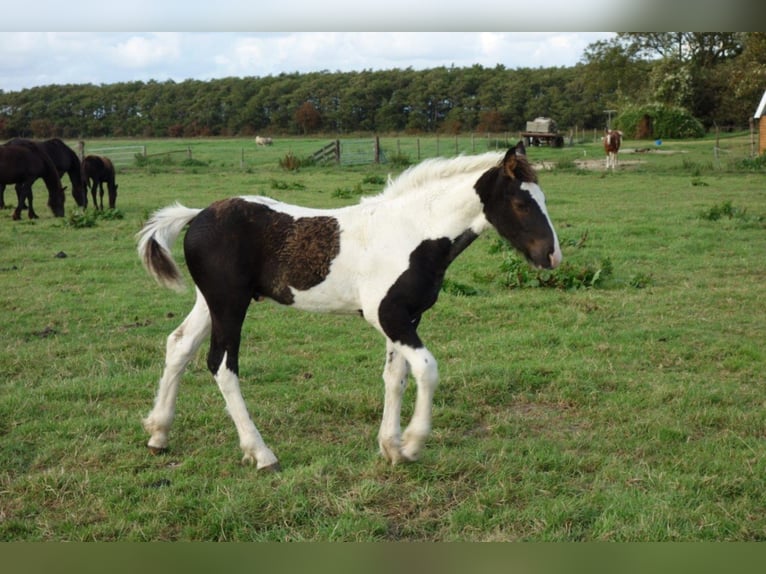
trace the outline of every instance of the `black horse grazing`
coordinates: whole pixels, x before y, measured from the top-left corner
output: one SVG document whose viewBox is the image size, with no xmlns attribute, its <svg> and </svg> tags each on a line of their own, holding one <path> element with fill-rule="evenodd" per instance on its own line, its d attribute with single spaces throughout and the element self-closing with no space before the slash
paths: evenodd
<svg viewBox="0 0 766 574">
<path fill-rule="evenodd" d="M 82 162 L 82 172 L 86 187 L 90 184 L 94 207 L 103 211 L 103 199 L 104 193 L 103 184 L 106 183 L 108 188 L 109 209 L 114 209 L 116 204 L 117 190 L 118 186 L 115 182 L 115 172 L 114 167 L 109 157 L 90 155 L 84 158 Z M 97 199 L 97 187 L 100 193 L 100 207 Z"/>
<path fill-rule="evenodd" d="M 32 185 L 39 178 L 43 179 L 48 190 L 49 197 L 48 204 L 55 216 L 64 217 L 64 193 L 58 173 L 51 159 L 43 152 L 37 148 L 20 145 L 2 145 L 0 149 L 0 185 L 11 184 L 16 184 L 18 204 L 13 214 L 14 221 L 20 219 L 22 210 L 28 201 L 28 217 L 32 219 L 38 217 L 33 208 L 32 195 Z"/>
<path fill-rule="evenodd" d="M 52 161 L 60 177 L 67 172 L 72 186 L 72 196 L 78 206 L 83 207 L 87 206 L 87 195 L 83 184 L 80 161 L 76 153 L 61 140 L 57 138 L 40 141 L 36 141 L 23 138 L 14 138 L 5 145 L 24 145 L 28 147 L 35 147 L 43 151 Z M 0 186 L 0 206 L 3 205 L 3 186 Z"/>
</svg>

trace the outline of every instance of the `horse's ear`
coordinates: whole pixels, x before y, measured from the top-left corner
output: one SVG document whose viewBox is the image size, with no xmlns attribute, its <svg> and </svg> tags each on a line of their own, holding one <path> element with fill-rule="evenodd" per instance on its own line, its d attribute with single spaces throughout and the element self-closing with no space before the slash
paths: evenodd
<svg viewBox="0 0 766 574">
<path fill-rule="evenodd" d="M 514 179 L 516 178 L 515 170 L 518 164 L 517 156 L 524 156 L 526 151 L 524 146 L 523 141 L 519 141 L 516 146 L 511 148 L 507 151 L 503 161 L 503 166 L 504 172 L 509 178 Z"/>
</svg>

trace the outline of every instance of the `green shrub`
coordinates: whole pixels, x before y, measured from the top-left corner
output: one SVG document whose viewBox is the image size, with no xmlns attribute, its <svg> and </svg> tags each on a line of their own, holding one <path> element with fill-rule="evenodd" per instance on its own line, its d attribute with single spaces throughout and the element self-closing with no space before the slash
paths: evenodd
<svg viewBox="0 0 766 574">
<path fill-rule="evenodd" d="M 627 137 L 640 138 L 702 138 L 705 133 L 704 126 L 685 109 L 679 106 L 672 106 L 656 103 L 639 106 L 630 106 L 621 113 L 615 120 L 615 127 L 625 133 Z M 651 122 L 651 133 L 644 133 L 647 128 L 646 121 L 647 117 Z"/>
<path fill-rule="evenodd" d="M 64 225 L 76 229 L 94 227 L 96 224 L 96 210 L 85 210 L 75 209 L 70 212 L 64 220 Z"/>
<path fill-rule="evenodd" d="M 273 179 L 271 181 L 271 188 L 277 190 L 301 190 L 305 189 L 305 185 L 299 182 L 290 182 Z"/>
<path fill-rule="evenodd" d="M 766 153 L 761 155 L 753 158 L 745 158 L 738 162 L 737 167 L 749 171 L 759 171 L 766 170 Z"/>
<path fill-rule="evenodd" d="M 332 193 L 332 197 L 337 198 L 347 199 L 360 196 L 364 194 L 361 184 L 357 184 L 352 188 L 336 188 Z"/>
<path fill-rule="evenodd" d="M 502 253 L 502 261 L 500 267 L 500 281 L 506 288 L 529 288 L 544 287 L 567 290 L 601 287 L 613 272 L 612 261 L 608 258 L 583 263 L 573 262 L 567 257 L 563 263 L 555 269 L 537 269 L 533 267 L 504 239 L 500 239 L 491 247 L 492 251 Z M 588 237 L 587 230 L 579 238 L 561 241 L 561 246 L 578 251 L 584 247 Z"/>
<path fill-rule="evenodd" d="M 362 183 L 376 185 L 385 185 L 386 181 L 384 177 L 380 175 L 375 175 L 371 174 L 364 177 Z"/>
<path fill-rule="evenodd" d="M 283 158 L 279 160 L 279 166 L 283 169 L 289 171 L 297 171 L 301 166 L 301 162 L 299 158 L 290 150 Z"/>
<path fill-rule="evenodd" d="M 739 226 L 747 227 L 751 226 L 758 227 L 762 226 L 766 218 L 762 216 L 748 214 L 747 209 L 734 206 L 731 201 L 725 201 L 699 213 L 700 218 L 707 221 L 732 220 L 736 222 Z"/>
<path fill-rule="evenodd" d="M 405 168 L 412 165 L 412 160 L 408 154 L 400 153 L 386 155 L 388 164 L 395 168 Z"/>
<path fill-rule="evenodd" d="M 77 208 L 71 211 L 63 221 L 64 226 L 76 229 L 95 227 L 98 220 L 105 220 L 107 221 L 120 220 L 124 218 L 123 212 L 118 209 L 108 209 L 101 211 L 94 209 L 88 209 L 84 210 Z"/>
<path fill-rule="evenodd" d="M 477 296 L 479 293 L 478 289 L 466 284 L 446 278 L 445 279 L 440 290 L 451 295 L 468 297 Z"/>
</svg>

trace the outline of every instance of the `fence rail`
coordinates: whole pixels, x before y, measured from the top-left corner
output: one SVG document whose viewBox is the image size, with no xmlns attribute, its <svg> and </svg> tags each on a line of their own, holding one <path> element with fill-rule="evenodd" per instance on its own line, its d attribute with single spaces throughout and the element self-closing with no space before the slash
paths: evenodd
<svg viewBox="0 0 766 574">
<path fill-rule="evenodd" d="M 84 143 L 80 153 L 81 157 L 88 155 L 103 155 L 108 157 L 115 166 L 122 166 L 131 165 L 134 161 L 136 155 L 147 156 L 146 151 L 146 145 L 121 146 L 117 146 L 94 148 L 87 148 Z"/>
</svg>

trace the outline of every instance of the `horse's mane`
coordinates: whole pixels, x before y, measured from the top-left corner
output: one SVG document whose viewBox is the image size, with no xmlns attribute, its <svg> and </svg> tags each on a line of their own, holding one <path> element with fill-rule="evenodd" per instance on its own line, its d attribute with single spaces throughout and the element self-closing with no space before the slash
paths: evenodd
<svg viewBox="0 0 766 574">
<path fill-rule="evenodd" d="M 389 176 L 388 184 L 381 194 L 363 199 L 363 202 L 386 200 L 400 196 L 433 181 L 476 172 L 483 172 L 490 169 L 501 167 L 504 153 L 500 152 L 488 152 L 480 155 L 461 155 L 454 158 L 435 158 L 429 159 L 409 168 L 393 179 Z M 537 182 L 537 174 L 524 155 L 517 155 L 514 173 L 518 179 L 527 182 Z"/>
</svg>

